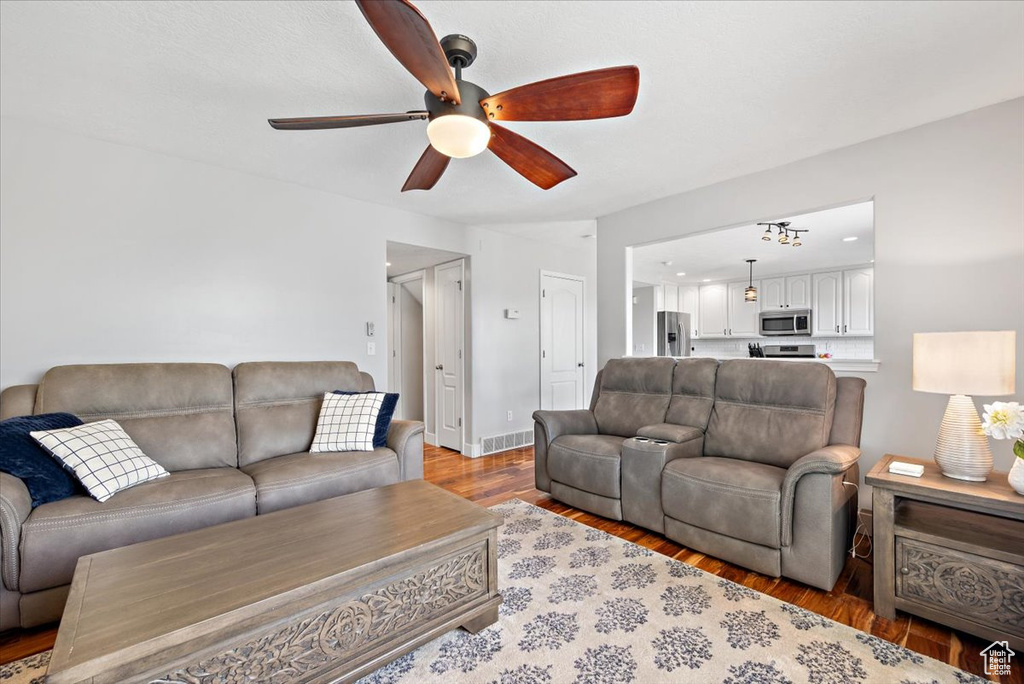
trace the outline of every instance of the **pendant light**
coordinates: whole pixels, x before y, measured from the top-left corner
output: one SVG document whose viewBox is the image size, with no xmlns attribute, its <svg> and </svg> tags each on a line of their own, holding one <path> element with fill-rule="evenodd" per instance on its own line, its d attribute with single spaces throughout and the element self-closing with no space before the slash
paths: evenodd
<svg viewBox="0 0 1024 684">
<path fill-rule="evenodd" d="M 791 244 L 795 247 L 798 247 L 802 245 L 799 234 L 801 231 L 794 230 L 794 239 Z"/>
<path fill-rule="evenodd" d="M 752 270 L 753 264 L 757 259 L 748 259 L 745 261 L 749 264 L 750 272 L 749 286 L 744 290 L 744 301 L 752 303 L 757 301 L 757 290 L 752 283 Z"/>
</svg>

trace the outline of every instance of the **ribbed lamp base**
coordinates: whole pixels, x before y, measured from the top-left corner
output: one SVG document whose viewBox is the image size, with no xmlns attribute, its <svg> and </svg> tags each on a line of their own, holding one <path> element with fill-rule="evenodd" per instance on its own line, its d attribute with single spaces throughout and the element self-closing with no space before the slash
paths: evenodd
<svg viewBox="0 0 1024 684">
<path fill-rule="evenodd" d="M 940 428 L 934 455 L 935 460 L 944 476 L 969 481 L 985 481 L 993 468 L 994 463 L 987 436 L 983 433 L 978 413 L 972 399 L 964 395 L 952 395 L 949 400 Z"/>
</svg>

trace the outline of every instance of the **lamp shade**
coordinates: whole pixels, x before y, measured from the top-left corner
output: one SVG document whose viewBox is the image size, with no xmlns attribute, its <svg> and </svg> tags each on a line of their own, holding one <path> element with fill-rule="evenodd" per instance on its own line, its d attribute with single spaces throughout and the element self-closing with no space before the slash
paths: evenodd
<svg viewBox="0 0 1024 684">
<path fill-rule="evenodd" d="M 1016 331 L 977 331 L 971 332 L 914 333 L 913 341 L 913 390 L 951 395 L 996 396 L 1013 394 L 1015 390 Z"/>
</svg>

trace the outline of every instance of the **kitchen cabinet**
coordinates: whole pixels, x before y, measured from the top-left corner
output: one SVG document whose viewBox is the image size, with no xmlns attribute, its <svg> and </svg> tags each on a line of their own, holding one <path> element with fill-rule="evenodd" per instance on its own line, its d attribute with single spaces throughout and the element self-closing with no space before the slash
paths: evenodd
<svg viewBox="0 0 1024 684">
<path fill-rule="evenodd" d="M 698 314 L 699 322 L 698 329 L 700 337 L 705 338 L 726 337 L 728 333 L 728 290 L 724 283 L 699 286 L 699 309 Z"/>
<path fill-rule="evenodd" d="M 780 277 L 776 278 L 766 278 L 761 280 L 761 287 L 759 291 L 759 299 L 762 311 L 778 310 L 786 308 L 786 278 Z"/>
<path fill-rule="evenodd" d="M 811 275 L 805 275 L 761 279 L 759 294 L 760 310 L 765 311 L 792 308 L 811 308 Z"/>
<path fill-rule="evenodd" d="M 695 285 L 681 285 L 678 289 L 679 311 L 690 314 L 691 337 L 699 337 L 699 287 Z"/>
<path fill-rule="evenodd" d="M 728 303 L 727 310 L 728 316 L 727 335 L 733 337 L 755 337 L 759 335 L 759 322 L 758 317 L 759 307 L 757 301 L 751 302 L 745 301 L 745 292 L 748 282 L 735 282 L 728 284 L 727 297 Z M 760 281 L 753 281 L 753 287 L 760 289 Z"/>
<path fill-rule="evenodd" d="M 839 271 L 812 274 L 812 336 L 829 336 L 833 337 L 841 334 L 843 301 L 842 294 L 843 274 Z"/>
<path fill-rule="evenodd" d="M 843 335 L 850 336 L 868 336 L 873 335 L 873 268 L 864 268 L 843 271 Z"/>
<path fill-rule="evenodd" d="M 677 286 L 668 284 L 654 285 L 655 293 L 656 311 L 678 311 L 678 290 Z"/>
<path fill-rule="evenodd" d="M 809 275 L 790 276 L 785 278 L 785 300 L 786 308 L 806 309 L 811 308 L 812 301 L 812 293 L 811 276 Z"/>
</svg>

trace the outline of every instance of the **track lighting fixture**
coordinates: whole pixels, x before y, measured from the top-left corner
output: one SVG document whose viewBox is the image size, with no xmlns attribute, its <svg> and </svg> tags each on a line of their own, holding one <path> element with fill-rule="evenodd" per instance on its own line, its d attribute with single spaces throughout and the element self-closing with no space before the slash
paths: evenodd
<svg viewBox="0 0 1024 684">
<path fill-rule="evenodd" d="M 783 245 L 791 245 L 795 247 L 799 247 L 803 244 L 799 234 L 809 232 L 809 229 L 794 229 L 790 228 L 791 222 L 762 222 L 757 224 L 759 226 L 767 226 L 762 238 L 763 241 L 770 241 L 774 238 L 773 228 L 777 229 L 778 242 Z"/>
</svg>

